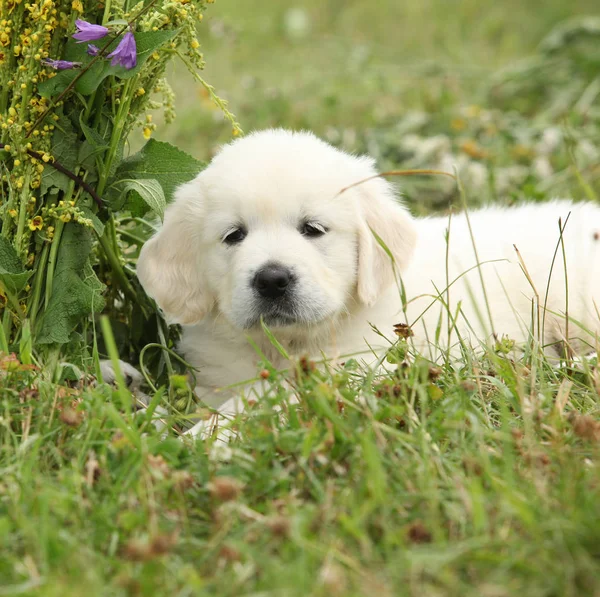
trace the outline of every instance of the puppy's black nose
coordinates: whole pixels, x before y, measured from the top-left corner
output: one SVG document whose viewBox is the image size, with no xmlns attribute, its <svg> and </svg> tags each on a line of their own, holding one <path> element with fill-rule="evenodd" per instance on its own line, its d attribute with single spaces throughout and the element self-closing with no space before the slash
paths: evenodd
<svg viewBox="0 0 600 597">
<path fill-rule="evenodd" d="M 283 296 L 292 282 L 293 276 L 290 270 L 282 265 L 274 264 L 268 264 L 259 270 L 256 274 L 253 281 L 253 286 L 262 297 L 273 299 Z"/>
</svg>

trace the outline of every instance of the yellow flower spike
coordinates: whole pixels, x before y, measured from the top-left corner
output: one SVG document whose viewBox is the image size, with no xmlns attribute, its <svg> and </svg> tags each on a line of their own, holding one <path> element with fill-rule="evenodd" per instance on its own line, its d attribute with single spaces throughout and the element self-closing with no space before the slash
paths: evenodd
<svg viewBox="0 0 600 597">
<path fill-rule="evenodd" d="M 143 129 L 143 135 L 146 140 L 150 139 L 150 138 L 152 134 L 152 130 L 150 127 L 146 126 Z"/>
<path fill-rule="evenodd" d="M 81 0 L 74 0 L 71 5 L 72 9 L 81 13 L 85 12 L 84 11 L 84 10 Z"/>
<path fill-rule="evenodd" d="M 198 41 L 199 40 L 194 39 L 191 43 L 190 46 L 191 44 L 192 49 L 197 49 L 200 45 Z"/>
<path fill-rule="evenodd" d="M 15 159 L 13 163 L 15 167 L 16 166 L 20 166 L 21 165 L 21 161 L 19 159 Z"/>
<path fill-rule="evenodd" d="M 11 146 L 9 144 L 5 144 L 7 145 L 4 145 L 4 149 L 5 151 L 9 151 L 11 150 Z"/>
<path fill-rule="evenodd" d="M 40 216 L 36 216 L 30 220 L 28 224 L 29 228 L 33 231 L 37 230 L 41 230 L 43 226 L 43 218 Z"/>
<path fill-rule="evenodd" d="M 9 215 L 14 218 L 18 216 L 17 210 L 13 209 L 12 209 L 8 211 Z"/>
</svg>

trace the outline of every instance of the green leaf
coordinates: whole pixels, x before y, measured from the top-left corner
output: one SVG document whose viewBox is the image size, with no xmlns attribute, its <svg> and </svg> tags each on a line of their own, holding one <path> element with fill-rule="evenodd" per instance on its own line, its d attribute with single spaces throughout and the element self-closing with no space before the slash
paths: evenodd
<svg viewBox="0 0 600 597">
<path fill-rule="evenodd" d="M 36 339 L 41 344 L 56 343 L 63 344 L 68 342 L 72 333 L 81 320 L 92 313 L 101 311 L 105 304 L 101 294 L 104 287 L 95 274 L 89 263 L 89 257 L 92 247 L 91 230 L 80 225 L 71 223 L 66 225 L 60 241 L 51 298 L 40 325 Z"/>
<path fill-rule="evenodd" d="M 76 169 L 77 165 L 78 153 L 77 135 L 71 122 L 67 117 L 63 117 L 56 123 L 56 127 L 52 139 L 52 156 L 65 167 L 72 172 Z M 56 187 L 64 191 L 66 191 L 70 182 L 69 178 L 51 166 L 47 164 L 42 175 L 41 186 L 41 193 L 43 194 L 51 187 Z"/>
<path fill-rule="evenodd" d="M 7 238 L 0 236 L 0 283 L 10 292 L 15 294 L 21 291 L 26 285 L 29 279 L 34 272 L 33 270 L 25 270 L 21 262 L 15 249 Z"/>
<path fill-rule="evenodd" d="M 130 211 L 136 216 L 142 216 L 150 209 L 163 220 L 166 203 L 165 195 L 159 182 L 154 179 L 122 179 L 113 185 L 114 188 L 127 198 L 123 209 Z M 139 199 L 144 203 L 139 205 Z"/>
<path fill-rule="evenodd" d="M 88 206 L 78 205 L 78 207 L 81 211 L 85 218 L 91 220 L 94 230 L 98 236 L 102 236 L 104 232 L 104 225 L 101 221 L 96 215 Z"/>
<path fill-rule="evenodd" d="M 78 79 L 75 85 L 75 90 L 83 95 L 89 95 L 94 92 L 105 78 L 112 75 L 120 79 L 128 79 L 138 74 L 142 69 L 144 64 L 154 52 L 177 35 L 177 30 L 170 31 L 142 32 L 134 34 L 137 50 L 137 63 L 135 67 L 129 70 L 121 66 L 112 66 L 110 59 L 100 58 Z M 88 43 L 80 43 L 70 40 L 65 47 L 64 60 L 81 63 L 81 68 L 61 71 L 53 77 L 41 83 L 38 87 L 39 93 L 44 97 L 49 98 L 64 91 L 93 59 L 87 52 Z M 113 39 L 105 54 L 111 53 L 116 48 L 122 37 Z"/>
<path fill-rule="evenodd" d="M 140 151 L 122 162 L 116 172 L 114 178 L 113 187 L 119 181 L 127 179 L 142 180 L 154 179 L 161 185 L 167 205 L 171 201 L 176 188 L 182 184 L 191 180 L 205 167 L 205 163 L 191 156 L 166 142 L 161 142 L 151 139 L 144 146 Z"/>
<path fill-rule="evenodd" d="M 98 151 L 105 150 L 109 148 L 109 140 L 104 138 L 99 132 L 85 124 L 82 119 L 82 115 L 80 115 L 80 120 L 79 120 L 82 131 L 86 139 L 94 149 L 94 150 Z"/>
</svg>

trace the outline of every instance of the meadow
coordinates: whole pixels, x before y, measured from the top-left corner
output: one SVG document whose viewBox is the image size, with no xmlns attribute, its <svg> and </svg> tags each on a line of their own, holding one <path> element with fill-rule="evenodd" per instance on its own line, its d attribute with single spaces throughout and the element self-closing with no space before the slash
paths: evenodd
<svg viewBox="0 0 600 597">
<path fill-rule="evenodd" d="M 357 355 L 337 370 L 302 360 L 279 372 L 264 361 L 261 374 L 272 383 L 267 397 L 236 423 L 237 437 L 227 446 L 212 440 L 194 442 L 180 436 L 183 421 L 199 410 L 172 349 L 178 335 L 155 314 L 141 316 L 107 279 L 106 319 L 91 318 L 58 349 L 38 344 L 25 327 L 14 344 L 0 337 L 0 596 L 200 595 L 237 596 L 396 596 L 527 597 L 600 596 L 600 373 L 596 359 L 548 363 L 535 339 L 518 355 L 508 339 L 466 354 L 461 361 L 431 362 L 411 348 L 410 339 L 400 337 L 387 358 L 398 367 L 388 375 L 367 370 Z M 517 2 L 427 0 L 417 3 L 322 0 L 251 2 L 221 0 L 209 5 L 197 34 L 207 65 L 202 75 L 228 103 L 244 131 L 271 126 L 308 128 L 339 147 L 376 156 L 380 169 L 433 168 L 459 173 L 463 190 L 446 177 L 409 177 L 396 179 L 412 212 L 420 215 L 488 204 L 567 197 L 597 201 L 600 193 L 600 14 L 595 0 Z M 176 95 L 177 119 L 168 125 L 157 113 L 154 138 L 174 143 L 198 160 L 208 161 L 220 144 L 232 138 L 231 125 L 203 87 L 176 66 L 166 76 Z M 121 357 L 138 364 L 140 355 L 150 381 L 150 408 L 137 411 L 127 390 L 91 382 L 98 356 Z M 119 242 L 149 233 L 147 224 L 118 217 Z M 159 405 L 166 409 L 167 434 L 153 427 Z M 141 129 L 134 129 L 127 150 L 133 152 L 144 143 Z M 287 378 L 293 381 L 300 404 L 288 408 Z M 124 272 L 133 272 L 137 252 L 123 254 Z M 275 414 L 283 403 L 287 417 Z"/>
</svg>

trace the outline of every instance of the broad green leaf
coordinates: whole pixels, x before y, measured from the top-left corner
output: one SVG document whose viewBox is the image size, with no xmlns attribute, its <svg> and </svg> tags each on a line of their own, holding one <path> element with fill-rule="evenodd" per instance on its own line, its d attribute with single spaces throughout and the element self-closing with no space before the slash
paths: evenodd
<svg viewBox="0 0 600 597">
<path fill-rule="evenodd" d="M 65 167 L 72 172 L 76 169 L 78 156 L 77 143 L 77 135 L 71 122 L 67 117 L 63 117 L 56 123 L 56 127 L 52 139 L 52 156 Z M 51 187 L 56 187 L 66 192 L 71 180 L 50 165 L 46 165 L 42 174 L 41 187 L 41 193 L 43 194 Z"/>
<path fill-rule="evenodd" d="M 8 239 L 0 235 L 0 283 L 10 292 L 15 294 L 21 291 L 26 285 L 34 270 L 25 270 L 18 256 L 16 251 Z"/>
<path fill-rule="evenodd" d="M 165 196 L 162 188 L 159 182 L 154 179 L 122 179 L 114 184 L 115 189 L 127 198 L 124 208 L 138 216 L 142 215 L 150 209 L 162 219 L 163 219 L 166 202 Z M 140 206 L 137 198 L 141 198 L 145 205 Z"/>
<path fill-rule="evenodd" d="M 78 205 L 79 208 L 83 214 L 85 218 L 90 219 L 92 223 L 94 230 L 98 236 L 102 236 L 104 232 L 104 225 L 101 221 L 91 209 L 82 205 Z"/>
<path fill-rule="evenodd" d="M 41 344 L 54 343 L 64 344 L 69 341 L 70 336 L 81 320 L 92 313 L 101 311 L 105 304 L 101 294 L 104 287 L 95 274 L 89 263 L 89 256 L 92 247 L 91 230 L 75 223 L 66 224 L 60 243 L 50 302 L 41 321 L 36 339 Z"/>
<path fill-rule="evenodd" d="M 158 49 L 177 35 L 178 30 L 171 31 L 142 32 L 134 34 L 137 48 L 137 63 L 135 67 L 129 70 L 121 66 L 111 66 L 111 59 L 105 58 L 98 59 L 77 81 L 75 85 L 75 90 L 83 95 L 89 95 L 94 92 L 105 78 L 111 75 L 121 79 L 128 79 L 138 74 L 149 57 Z M 87 43 L 79 43 L 71 40 L 66 44 L 63 60 L 81 63 L 81 68 L 61 71 L 53 77 L 41 83 L 38 87 L 39 93 L 44 97 L 50 98 L 65 90 L 88 64 L 92 63 L 93 57 L 87 54 Z M 106 53 L 110 53 L 116 48 L 122 36 L 112 41 Z M 99 47 L 103 47 L 101 43 L 96 43 Z"/>
<path fill-rule="evenodd" d="M 95 150 L 98 151 L 104 150 L 109 148 L 109 140 L 105 139 L 99 132 L 85 124 L 80 115 L 80 125 L 83 133 L 86 139 Z"/>
<path fill-rule="evenodd" d="M 202 162 L 166 142 L 161 142 L 151 139 L 144 146 L 140 151 L 122 162 L 115 173 L 113 185 L 120 180 L 127 179 L 143 180 L 152 179 L 158 181 L 163 190 L 166 204 L 172 200 L 175 189 L 180 185 L 193 179 L 206 165 Z"/>
</svg>

